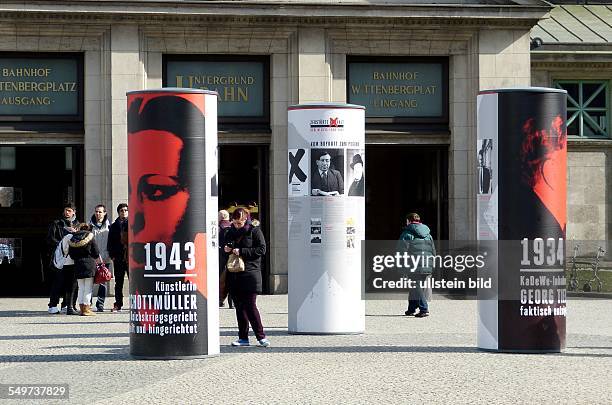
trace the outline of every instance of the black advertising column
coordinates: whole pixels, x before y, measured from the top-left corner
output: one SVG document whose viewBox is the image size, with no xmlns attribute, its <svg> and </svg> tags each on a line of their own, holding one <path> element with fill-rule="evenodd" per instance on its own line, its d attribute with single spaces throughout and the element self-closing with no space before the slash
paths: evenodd
<svg viewBox="0 0 612 405">
<path fill-rule="evenodd" d="M 218 297 L 218 275 L 216 231 L 217 210 L 216 183 L 216 93 L 190 89 L 164 89 L 128 92 L 128 164 L 130 223 L 128 236 L 130 277 L 130 352 L 133 357 L 160 359 L 200 357 L 219 354 Z"/>
<path fill-rule="evenodd" d="M 565 260 L 567 140 L 566 119 L 566 91 L 544 88 L 484 90 L 478 95 L 478 138 L 477 153 L 479 185 L 478 190 L 478 237 L 482 240 L 498 240 L 497 259 L 497 296 L 479 302 L 479 348 L 511 352 L 561 352 L 565 347 L 566 325 L 566 287 L 564 271 Z"/>
</svg>

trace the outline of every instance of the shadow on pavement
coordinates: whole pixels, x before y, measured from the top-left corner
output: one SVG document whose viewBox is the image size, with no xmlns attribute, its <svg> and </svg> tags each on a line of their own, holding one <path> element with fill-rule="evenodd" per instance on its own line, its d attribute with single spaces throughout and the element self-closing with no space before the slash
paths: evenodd
<svg viewBox="0 0 612 405">
<path fill-rule="evenodd" d="M 39 310 L 37 311 L 25 311 L 15 310 L 13 311 L 0 311 L 0 318 L 26 317 L 43 317 L 47 316 L 52 317 L 55 315 L 49 315 L 46 310 L 44 311 Z M 59 317 L 60 315 L 56 315 Z"/>
<path fill-rule="evenodd" d="M 265 334 L 271 336 L 290 336 L 290 334 L 286 331 L 288 330 L 281 331 L 283 330 L 271 330 L 265 329 Z M 221 330 L 220 332 L 220 336 L 237 336 L 238 334 L 238 330 L 239 329 L 235 328 L 232 330 Z"/>
<path fill-rule="evenodd" d="M 441 353 L 478 354 L 490 356 L 494 356 L 498 353 L 481 351 L 473 347 L 426 346 L 422 347 L 394 346 L 338 346 L 316 347 L 280 347 L 260 348 L 253 345 L 249 347 L 241 347 L 221 346 L 221 354 L 251 353 L 255 352 L 267 355 L 273 355 L 277 353 L 385 353 Z M 30 355 L 8 355 L 0 356 L 0 363 L 32 363 L 102 361 L 121 361 L 132 360 L 128 345 L 118 345 L 104 346 L 96 345 L 94 346 L 83 346 L 83 348 L 111 348 L 107 353 L 91 354 Z M 556 357 L 611 358 L 611 354 L 596 354 L 562 353 L 560 354 L 547 354 L 545 356 Z M 524 356 L 532 356 L 538 354 L 520 354 Z M 64 347 L 82 347 L 73 345 Z M 515 356 L 518 354 L 505 354 Z"/>
<path fill-rule="evenodd" d="M 260 348 L 253 345 L 248 347 L 243 347 L 221 346 L 221 353 L 235 353 L 243 351 L 250 351 L 254 349 L 263 353 L 364 353 L 453 353 L 491 355 L 518 355 L 515 353 L 497 353 L 480 350 L 474 347 L 452 346 L 424 346 L 420 347 L 398 346 L 337 346 L 315 347 L 278 347 Z M 533 354 L 517 354 L 526 356 L 543 355 L 554 357 L 574 357 L 597 358 L 612 358 L 612 354 L 562 353 L 549 353 Z"/>
<path fill-rule="evenodd" d="M 0 341 L 25 340 L 57 339 L 78 338 L 100 338 L 123 337 L 129 337 L 129 333 L 124 333 L 95 334 L 87 333 L 89 334 L 63 334 L 41 335 L 28 335 L 6 336 L 0 336 Z"/>
<path fill-rule="evenodd" d="M 252 348 L 265 353 L 486 353 L 480 351 L 473 347 L 455 347 L 441 346 L 437 347 L 429 346 L 420 347 L 400 346 L 336 346 L 314 347 L 310 346 L 302 347 L 286 347 L 274 346 L 267 348 L 260 348 L 254 345 L 247 347 L 243 347 L 221 346 L 221 353 L 234 353 L 249 350 Z"/>
<path fill-rule="evenodd" d="M 402 314 L 367 314 L 364 316 L 369 317 L 393 317 L 408 318 L 406 319 L 412 318 Z"/>
<path fill-rule="evenodd" d="M 129 345 L 89 345 L 85 344 L 81 345 L 66 345 L 62 344 L 60 348 L 68 348 L 89 349 L 93 348 L 100 349 L 116 349 L 127 350 L 128 347 L 129 349 Z M 59 347 L 57 346 L 50 346 L 46 347 L 42 347 L 42 349 L 56 349 Z"/>
<path fill-rule="evenodd" d="M 30 355 L 0 356 L 0 362 L 15 363 L 37 363 L 60 362 L 81 362 L 88 361 L 86 362 L 99 361 L 124 361 L 132 359 L 131 358 L 126 348 L 121 350 L 121 352 L 114 353 L 92 354 L 75 354 L 53 355 Z"/>
</svg>

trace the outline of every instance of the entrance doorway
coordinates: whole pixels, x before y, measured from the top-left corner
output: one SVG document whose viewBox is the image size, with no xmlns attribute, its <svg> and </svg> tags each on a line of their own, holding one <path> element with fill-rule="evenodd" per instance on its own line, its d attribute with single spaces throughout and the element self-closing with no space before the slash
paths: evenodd
<svg viewBox="0 0 612 405">
<path fill-rule="evenodd" d="M 448 239 L 448 147 L 398 145 L 366 145 L 366 240 L 397 240 L 404 225 L 406 213 L 418 212 L 424 223 L 429 226 L 433 238 L 440 240 Z"/>
<path fill-rule="evenodd" d="M 84 220 L 87 215 L 83 211 L 83 189 L 84 171 L 82 146 L 2 146 L 0 148 L 0 261 L 0 276 L 3 280 L 0 284 L 0 296 L 47 296 L 49 289 L 50 277 L 47 266 L 48 261 L 46 243 L 47 230 L 50 223 L 61 216 L 63 203 L 73 202 L 77 208 L 77 219 Z"/>
<path fill-rule="evenodd" d="M 252 218 L 258 220 L 267 243 L 269 244 L 269 237 L 270 221 L 269 214 L 268 145 L 220 145 L 219 150 L 219 209 L 227 209 L 230 213 L 239 207 L 247 208 L 251 213 Z M 264 293 L 269 293 L 269 288 L 267 281 L 269 277 L 269 252 L 262 262 L 262 276 Z"/>
</svg>

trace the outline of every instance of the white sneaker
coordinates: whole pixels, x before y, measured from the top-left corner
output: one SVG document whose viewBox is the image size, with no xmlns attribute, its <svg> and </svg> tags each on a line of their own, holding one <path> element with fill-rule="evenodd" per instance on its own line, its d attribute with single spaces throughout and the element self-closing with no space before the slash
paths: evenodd
<svg viewBox="0 0 612 405">
<path fill-rule="evenodd" d="M 48 309 L 48 313 L 51 314 L 56 314 L 60 313 L 60 311 L 57 306 L 53 307 L 49 307 Z"/>
<path fill-rule="evenodd" d="M 269 347 L 270 345 L 269 339 L 265 338 L 258 341 L 258 347 Z"/>
</svg>

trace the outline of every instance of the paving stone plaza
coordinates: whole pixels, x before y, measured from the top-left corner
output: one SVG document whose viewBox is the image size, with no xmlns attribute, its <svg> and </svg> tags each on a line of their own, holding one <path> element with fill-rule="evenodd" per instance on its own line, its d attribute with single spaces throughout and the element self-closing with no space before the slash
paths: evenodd
<svg viewBox="0 0 612 405">
<path fill-rule="evenodd" d="M 93 317 L 50 315 L 46 313 L 47 299 L 0 299 L 0 317 L 3 325 L 0 334 L 0 383 L 23 384 L 69 383 L 69 403 L 86 404 L 166 403 L 170 404 L 291 403 L 481 403 L 542 404 L 565 403 L 588 404 L 612 403 L 612 386 L 609 378 L 612 362 L 612 299 L 571 299 L 568 303 L 567 348 L 563 354 L 532 355 L 488 353 L 476 349 L 477 310 L 475 301 L 439 299 L 431 303 L 431 317 L 420 319 L 403 316 L 405 301 L 368 301 L 366 308 L 366 333 L 362 335 L 326 336 L 288 335 L 287 330 L 287 295 L 259 296 L 260 311 L 272 348 L 233 348 L 229 346 L 237 332 L 233 310 L 220 308 L 221 356 L 207 359 L 163 361 L 143 361 L 130 359 L 129 352 L 128 313 L 103 313 Z M 28 403 L 4 399 L 0 403 Z M 54 403 L 42 400 L 29 403 Z"/>
</svg>

